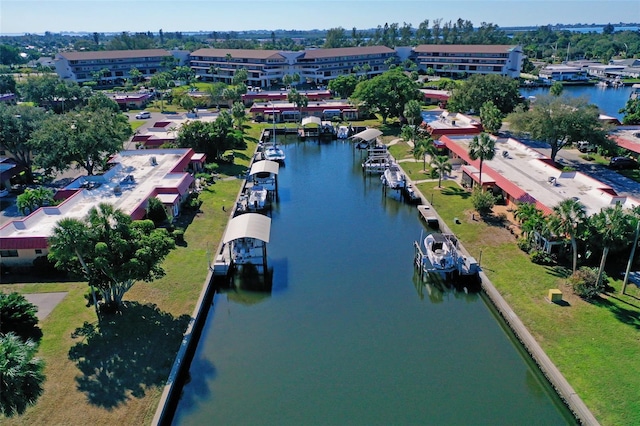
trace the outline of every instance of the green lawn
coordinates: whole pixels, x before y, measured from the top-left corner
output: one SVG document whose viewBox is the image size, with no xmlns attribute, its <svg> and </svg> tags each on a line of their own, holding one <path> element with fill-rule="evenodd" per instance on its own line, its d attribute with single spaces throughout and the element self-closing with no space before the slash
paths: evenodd
<svg viewBox="0 0 640 426">
<path fill-rule="evenodd" d="M 0 285 L 0 292 L 19 291 L 23 293 L 67 291 L 68 295 L 40 325 L 44 336 L 38 353 L 46 362 L 45 391 L 35 406 L 29 408 L 24 415 L 11 419 L 2 419 L 0 423 L 10 425 L 39 424 L 91 424 L 100 425 L 123 424 L 149 424 L 155 413 L 165 381 L 170 371 L 189 317 L 193 311 L 207 274 L 209 261 L 216 252 L 231 210 L 223 211 L 222 206 L 230 207 L 236 199 L 242 181 L 221 179 L 201 192 L 203 203 L 199 212 L 194 215 L 183 215 L 178 226 L 186 226 L 185 238 L 186 244 L 172 251 L 163 264 L 167 276 L 152 283 L 138 283 L 124 296 L 129 306 L 120 316 L 114 317 L 100 326 L 102 333 L 95 333 L 97 324 L 94 310 L 85 306 L 86 283 L 41 283 Z M 255 144 L 250 144 L 247 150 L 236 156 L 237 165 L 232 169 L 234 173 L 248 165 L 248 161 L 255 149 Z"/>
<path fill-rule="evenodd" d="M 418 186 L 428 200 L 433 199 L 434 207 L 460 239 L 471 255 L 481 260 L 481 266 L 496 287 L 529 329 L 573 387 L 603 425 L 640 424 L 640 400 L 637 395 L 640 384 L 640 292 L 636 286 L 627 286 L 627 295 L 620 295 L 621 281 L 612 281 L 613 291 L 592 304 L 573 296 L 564 283 L 563 270 L 534 264 L 529 260 L 528 256 L 517 248 L 514 238 L 505 228 L 470 218 L 472 207 L 468 194 L 452 182 L 444 182 L 444 190 L 438 190 L 433 183 L 423 183 Z M 564 307 L 549 303 L 544 299 L 549 288 L 561 288 L 569 305 Z M 461 218 L 461 224 L 454 224 L 453 217 Z"/>
</svg>

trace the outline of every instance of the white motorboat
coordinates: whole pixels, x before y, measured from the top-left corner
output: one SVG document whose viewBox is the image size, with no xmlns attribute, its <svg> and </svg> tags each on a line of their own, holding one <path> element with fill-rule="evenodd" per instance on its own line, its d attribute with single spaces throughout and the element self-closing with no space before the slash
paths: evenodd
<svg viewBox="0 0 640 426">
<path fill-rule="evenodd" d="M 438 233 L 433 233 L 426 236 L 424 240 L 424 245 L 426 250 L 426 254 L 430 262 L 435 269 L 444 271 L 448 270 L 452 270 L 456 267 L 457 251 L 452 241 L 442 234 Z"/>
<path fill-rule="evenodd" d="M 400 189 L 405 187 L 406 183 L 405 177 L 400 168 L 397 164 L 390 164 L 388 168 L 384 172 L 382 178 L 383 182 L 391 189 Z"/>
<path fill-rule="evenodd" d="M 267 195 L 268 192 L 267 189 L 260 185 L 255 185 L 250 188 L 249 192 L 248 203 L 248 208 L 251 210 L 261 210 L 266 207 Z"/>
<path fill-rule="evenodd" d="M 340 139 L 347 139 L 349 135 L 349 128 L 346 126 L 339 126 L 337 133 L 337 138 Z"/>
<path fill-rule="evenodd" d="M 272 144 L 265 147 L 263 152 L 263 156 L 265 160 L 276 161 L 281 163 L 285 161 L 286 156 L 283 149 L 276 144 Z"/>
</svg>

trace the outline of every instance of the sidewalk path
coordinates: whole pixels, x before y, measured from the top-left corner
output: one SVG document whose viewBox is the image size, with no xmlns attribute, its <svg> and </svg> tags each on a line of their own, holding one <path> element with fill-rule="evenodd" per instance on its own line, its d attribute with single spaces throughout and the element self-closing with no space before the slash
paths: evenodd
<svg viewBox="0 0 640 426">
<path fill-rule="evenodd" d="M 67 292 L 53 292 L 51 293 L 38 293 L 24 294 L 25 299 L 33 304 L 37 306 L 38 310 L 37 315 L 38 320 L 41 321 L 49 315 L 52 311 L 64 298 L 67 294 Z"/>
</svg>

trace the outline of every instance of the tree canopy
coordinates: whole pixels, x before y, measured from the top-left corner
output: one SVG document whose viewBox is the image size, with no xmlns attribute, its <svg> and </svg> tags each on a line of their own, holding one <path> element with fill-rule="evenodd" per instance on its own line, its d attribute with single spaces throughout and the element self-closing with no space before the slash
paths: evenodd
<svg viewBox="0 0 640 426">
<path fill-rule="evenodd" d="M 352 74 L 346 75 L 341 75 L 336 78 L 329 81 L 328 85 L 328 89 L 335 93 L 338 96 L 345 98 L 349 98 L 353 93 L 358 83 L 358 78 Z"/>
<path fill-rule="evenodd" d="M 70 112 L 65 114 L 49 116 L 33 136 L 36 153 L 35 163 L 48 172 L 57 171 L 63 171 L 75 164 L 76 168 L 84 168 L 89 176 L 103 168 L 109 156 L 118 152 L 122 149 L 124 143 L 132 133 L 127 117 L 119 112 L 96 105 L 97 110 L 86 108 L 78 112 Z"/>
<path fill-rule="evenodd" d="M 460 85 L 453 89 L 452 94 L 447 104 L 447 110 L 455 112 L 461 112 L 474 111 L 478 113 L 485 102 L 491 101 L 502 114 L 507 114 L 512 112 L 518 104 L 520 100 L 519 84 L 517 80 L 507 77 L 494 74 L 483 75 L 475 74 L 470 77 Z"/>
<path fill-rule="evenodd" d="M 124 294 L 138 281 L 150 282 L 165 275 L 161 264 L 175 244 L 165 228 L 156 228 L 151 220 L 133 221 L 128 215 L 109 204 L 102 203 L 97 207 L 92 208 L 83 220 L 65 218 L 58 222 L 49 240 L 50 246 L 49 259 L 55 263 L 56 268 L 74 273 L 85 278 L 89 285 L 98 289 L 108 310 L 117 310 L 121 308 Z"/>
<path fill-rule="evenodd" d="M 538 97 L 529 110 L 520 108 L 506 118 L 509 124 L 510 129 L 519 134 L 529 134 L 531 138 L 548 143 L 551 148 L 550 158 L 555 161 L 558 151 L 567 146 L 580 141 L 587 140 L 597 146 L 606 146 L 608 139 L 606 126 L 599 118 L 599 111 L 597 106 L 590 104 L 583 98 L 572 98 L 564 95 L 560 96 L 547 95 Z"/>
<path fill-rule="evenodd" d="M 358 83 L 352 97 L 354 101 L 361 104 L 370 111 L 379 113 L 384 124 L 389 117 L 399 117 L 401 116 L 408 101 L 413 100 L 422 100 L 422 95 L 418 88 L 417 84 L 406 75 L 399 68 L 395 68 L 373 78 Z"/>
<path fill-rule="evenodd" d="M 45 119 L 46 115 L 41 109 L 23 104 L 15 106 L 0 103 L 0 145 L 13 156 L 17 164 L 25 168 L 27 181 L 32 183 L 33 179 L 32 170 L 35 144 L 32 138 L 33 134 L 42 124 Z"/>
<path fill-rule="evenodd" d="M 232 149 L 244 149 L 246 146 L 242 131 L 233 128 L 233 118 L 228 111 L 222 111 L 216 120 L 212 122 L 194 121 L 186 123 L 180 128 L 176 142 L 179 147 L 188 148 L 192 148 L 196 151 L 205 153 L 210 159 L 217 159 L 221 158 L 225 151 Z"/>
</svg>

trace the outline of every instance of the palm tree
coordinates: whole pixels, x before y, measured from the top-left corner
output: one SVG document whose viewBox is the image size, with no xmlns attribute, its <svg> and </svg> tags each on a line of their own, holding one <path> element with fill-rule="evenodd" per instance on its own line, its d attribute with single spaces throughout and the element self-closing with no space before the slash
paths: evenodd
<svg viewBox="0 0 640 426">
<path fill-rule="evenodd" d="M 515 212 L 514 213 L 514 217 L 520 222 L 521 226 L 522 232 L 526 240 L 531 241 L 532 239 L 532 235 L 537 232 L 541 234 L 546 234 L 547 225 L 545 216 L 542 211 L 537 208 L 534 203 L 519 203 Z"/>
<path fill-rule="evenodd" d="M 549 222 L 551 231 L 557 235 L 564 235 L 569 237 L 572 249 L 572 272 L 575 273 L 577 269 L 577 236 L 579 229 L 584 223 L 586 219 L 586 207 L 580 202 L 572 198 L 569 198 L 562 201 L 553 208 L 553 213 Z"/>
<path fill-rule="evenodd" d="M 441 182 L 443 178 L 446 173 L 450 173 L 452 170 L 452 165 L 449 161 L 449 158 L 446 156 L 436 156 L 431 159 L 431 164 L 433 168 L 438 174 L 439 178 L 438 185 L 439 189 L 441 186 Z"/>
<path fill-rule="evenodd" d="M 429 155 L 432 160 L 437 157 L 437 153 L 432 138 L 417 137 L 414 143 L 414 147 L 412 150 L 413 157 L 417 160 L 422 158 L 423 162 L 423 171 L 427 170 L 426 169 L 426 156 Z"/>
<path fill-rule="evenodd" d="M 238 130 L 243 130 L 243 125 L 246 120 L 246 110 L 244 104 L 241 102 L 234 102 L 232 108 L 231 112 L 235 125 Z"/>
<path fill-rule="evenodd" d="M 485 133 L 475 136 L 469 146 L 469 156 L 471 160 L 480 160 L 479 169 L 479 184 L 482 189 L 482 168 L 484 160 L 490 160 L 494 158 L 495 154 L 495 141 L 489 137 L 489 135 Z"/>
<path fill-rule="evenodd" d="M 632 231 L 632 216 L 625 212 L 619 203 L 614 207 L 607 207 L 591 217 L 590 224 L 594 229 L 594 234 L 599 242 L 603 246 L 603 251 L 599 268 L 597 280 L 597 286 L 600 286 L 607 257 L 611 247 L 621 247 L 629 243 L 629 237 Z"/>
<path fill-rule="evenodd" d="M 29 338 L 25 343 L 14 333 L 0 335 L 0 415 L 10 417 L 16 414 L 23 414 L 27 407 L 35 403 L 43 391 L 42 384 L 45 378 L 43 373 L 44 363 L 40 358 L 34 357 L 38 346 Z"/>
</svg>

